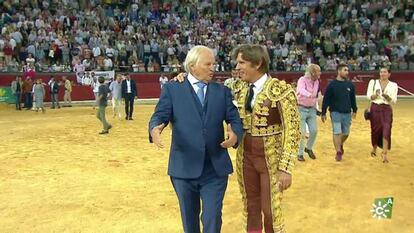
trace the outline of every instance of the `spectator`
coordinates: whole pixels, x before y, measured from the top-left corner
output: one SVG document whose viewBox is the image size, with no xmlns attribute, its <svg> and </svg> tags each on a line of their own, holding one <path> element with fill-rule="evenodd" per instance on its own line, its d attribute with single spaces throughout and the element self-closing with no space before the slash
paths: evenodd
<svg viewBox="0 0 414 233">
<path fill-rule="evenodd" d="M 166 84 L 168 81 L 168 77 L 163 73 L 162 73 L 159 79 L 160 87 L 160 89 L 162 89 L 164 84 Z"/>
<path fill-rule="evenodd" d="M 77 60 L 73 71 L 75 72 L 76 76 L 76 80 L 78 84 L 81 84 L 82 83 L 82 79 L 85 73 L 85 66 L 84 64 L 79 61 L 81 60 Z"/>
<path fill-rule="evenodd" d="M 29 53 L 27 58 L 26 59 L 26 64 L 30 67 L 34 67 L 35 61 L 35 60 L 32 53 Z"/>
<path fill-rule="evenodd" d="M 121 119 L 122 114 L 121 113 L 122 88 L 122 76 L 118 74 L 116 78 L 116 80 L 112 81 L 109 87 L 110 93 L 111 93 L 112 101 L 113 117 L 118 117 L 118 119 Z"/>
<path fill-rule="evenodd" d="M 58 96 L 59 88 L 59 83 L 55 80 L 56 79 L 52 76 L 48 84 L 50 89 L 51 101 L 52 106 L 51 107 L 53 110 L 55 107 L 60 108 L 59 100 Z"/>
<path fill-rule="evenodd" d="M 20 76 L 17 76 L 15 80 L 11 83 L 11 87 L 12 93 L 15 97 L 16 98 L 15 102 L 16 106 L 16 110 L 21 110 L 21 100 L 23 88 L 23 83 Z"/>
<path fill-rule="evenodd" d="M 95 110 L 95 107 L 100 106 L 98 105 L 99 103 L 99 86 L 101 85 L 98 79 L 95 75 L 91 73 L 90 78 L 91 81 L 92 79 L 92 83 L 91 87 L 95 98 L 95 101 L 93 107 Z"/>
<path fill-rule="evenodd" d="M 4 15 L 10 15 L 10 20 L 5 20 L 2 32 L 4 43 L 2 48 L 8 65 L 13 57 L 19 63 L 26 60 L 26 53 L 31 53 L 35 60 L 49 67 L 59 63 L 65 66 L 69 65 L 70 59 L 75 57 L 81 60 L 88 59 L 91 64 L 90 70 L 116 69 L 120 68 L 132 70 L 133 61 L 129 62 L 130 56 L 135 56 L 147 65 L 151 57 L 165 70 L 176 70 L 176 64 L 166 62 L 176 56 L 180 65 L 190 48 L 196 44 L 212 44 L 220 68 L 230 72 L 232 66 L 225 63 L 221 64 L 234 46 L 239 43 L 259 43 L 267 45 L 271 56 L 271 64 L 275 64 L 281 56 L 285 62 L 284 70 L 302 69 L 305 50 L 311 58 L 317 61 L 321 58 L 337 54 L 340 58 L 340 62 L 346 61 L 351 57 L 365 57 L 367 65 L 373 62 L 366 55 L 382 54 L 384 48 L 391 50 L 401 45 L 408 45 L 409 49 L 414 42 L 411 26 L 414 18 L 410 4 L 400 4 L 390 7 L 388 2 L 365 3 L 360 5 L 347 1 L 337 4 L 332 4 L 327 1 L 319 1 L 319 3 L 300 4 L 300 1 L 251 1 L 247 4 L 242 1 L 232 1 L 229 5 L 220 0 L 214 4 L 201 4 L 198 13 L 191 0 L 174 5 L 164 4 L 159 8 L 150 9 L 143 3 L 114 3 L 104 7 L 103 3 L 93 3 L 91 10 L 85 11 L 77 1 L 69 4 L 49 5 L 47 1 L 12 1 L 9 8 L 4 8 Z M 407 56 L 399 62 L 387 54 L 391 63 L 408 64 Z M 105 55 L 112 60 L 112 66 L 104 66 Z M 25 9 L 25 14 L 34 17 L 21 17 L 18 9 Z M 369 70 L 370 65 L 358 66 L 354 66 Z M 322 70 L 328 69 L 319 63 Z M 258 25 L 266 25 L 268 30 Z M 189 9 L 183 13 L 180 9 Z M 369 41 L 381 41 L 377 44 Z"/>
<path fill-rule="evenodd" d="M 71 102 L 72 82 L 65 76 L 64 77 L 63 75 L 62 80 L 64 84 L 65 91 L 64 96 L 64 107 L 72 107 Z"/>
<path fill-rule="evenodd" d="M 104 69 L 105 71 L 109 71 L 113 69 L 113 63 L 110 57 L 108 55 L 104 60 Z"/>
<path fill-rule="evenodd" d="M 43 102 L 45 97 L 45 89 L 41 79 L 37 79 L 35 84 L 33 86 L 33 92 L 35 103 L 34 109 L 37 111 L 41 110 L 44 114 L 45 111 Z"/>
<path fill-rule="evenodd" d="M 24 108 L 26 108 L 26 110 L 30 110 L 33 106 L 32 90 L 33 84 L 32 79 L 28 76 L 26 76 L 26 80 L 23 83 L 23 87 L 24 103 Z"/>
</svg>

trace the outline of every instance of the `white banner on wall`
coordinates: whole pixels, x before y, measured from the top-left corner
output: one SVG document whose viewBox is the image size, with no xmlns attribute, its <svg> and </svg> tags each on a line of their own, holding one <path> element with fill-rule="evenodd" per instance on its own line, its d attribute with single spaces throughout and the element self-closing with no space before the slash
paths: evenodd
<svg viewBox="0 0 414 233">
<path fill-rule="evenodd" d="M 115 79 L 115 71 L 113 70 L 111 71 L 94 71 L 95 75 L 95 77 L 103 76 L 105 78 L 106 82 L 109 82 Z"/>
<path fill-rule="evenodd" d="M 92 84 L 94 81 L 92 76 L 91 75 L 92 72 L 94 73 L 94 75 L 95 79 L 96 79 L 101 76 L 105 78 L 105 83 L 109 83 L 113 80 L 115 79 L 115 71 L 111 70 L 113 71 L 95 71 L 86 72 L 85 72 L 83 77 L 82 78 L 82 85 L 92 85 Z"/>
</svg>

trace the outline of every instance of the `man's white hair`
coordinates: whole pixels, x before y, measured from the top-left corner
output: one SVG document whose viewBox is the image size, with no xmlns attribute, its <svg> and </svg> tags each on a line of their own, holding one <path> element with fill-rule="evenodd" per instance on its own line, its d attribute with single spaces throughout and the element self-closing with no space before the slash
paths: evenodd
<svg viewBox="0 0 414 233">
<path fill-rule="evenodd" d="M 194 46 L 188 53 L 184 62 L 184 68 L 187 73 L 190 73 L 190 69 L 191 65 L 197 64 L 199 62 L 200 54 L 204 51 L 208 51 L 212 53 L 214 52 L 209 48 L 205 46 L 201 45 L 196 45 L 198 46 Z"/>
</svg>

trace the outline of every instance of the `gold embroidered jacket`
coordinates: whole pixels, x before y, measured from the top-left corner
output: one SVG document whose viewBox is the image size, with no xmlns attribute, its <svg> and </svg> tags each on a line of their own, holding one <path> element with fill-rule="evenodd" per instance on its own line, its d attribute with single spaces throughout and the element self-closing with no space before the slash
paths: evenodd
<svg viewBox="0 0 414 233">
<path fill-rule="evenodd" d="M 257 96 L 251 113 L 245 110 L 245 103 L 248 93 L 248 83 L 241 80 L 236 80 L 232 82 L 228 86 L 234 94 L 234 99 L 240 114 L 245 131 L 253 136 L 260 136 L 265 137 L 265 147 L 267 156 L 279 158 L 271 158 L 269 162 L 279 170 L 291 173 L 295 161 L 298 153 L 300 137 L 300 120 L 298 112 L 296 96 L 294 89 L 284 81 L 269 77 L 266 81 L 262 90 Z"/>
</svg>

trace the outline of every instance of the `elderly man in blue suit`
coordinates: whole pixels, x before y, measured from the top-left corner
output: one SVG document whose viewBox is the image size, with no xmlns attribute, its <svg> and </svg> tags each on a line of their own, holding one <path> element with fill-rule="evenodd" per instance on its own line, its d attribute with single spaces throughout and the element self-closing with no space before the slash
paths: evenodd
<svg viewBox="0 0 414 233">
<path fill-rule="evenodd" d="M 228 175 L 234 171 L 226 148 L 238 146 L 243 134 L 242 124 L 237 109 L 233 104 L 230 90 L 222 85 L 211 81 L 213 76 L 215 59 L 212 50 L 204 46 L 195 46 L 189 51 L 184 65 L 189 77 L 183 82 L 172 82 L 165 84 L 158 103 L 149 123 L 150 141 L 156 144 L 157 148 L 163 148 L 161 133 L 164 127 L 171 121 L 172 127 L 172 138 L 169 161 L 168 173 L 171 177 L 171 181 L 178 198 L 183 226 L 186 233 L 200 233 L 199 218 L 202 205 L 202 215 L 203 233 L 220 233 L 222 222 L 221 218 L 224 194 L 227 187 Z M 224 138 L 224 120 L 227 124 L 227 139 Z"/>
</svg>

